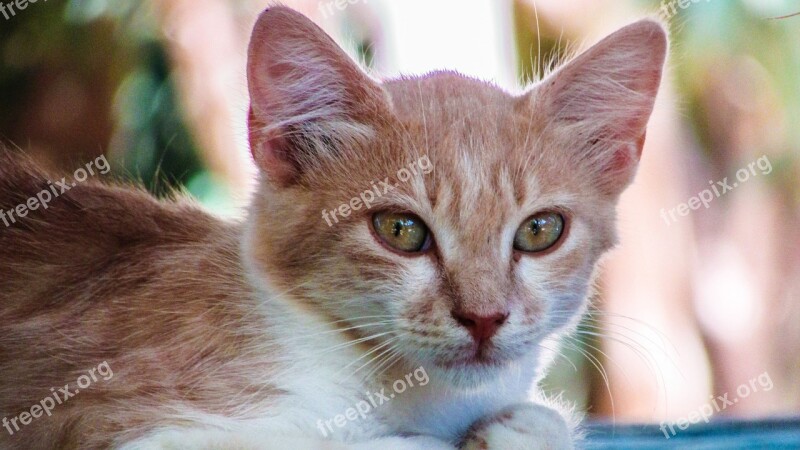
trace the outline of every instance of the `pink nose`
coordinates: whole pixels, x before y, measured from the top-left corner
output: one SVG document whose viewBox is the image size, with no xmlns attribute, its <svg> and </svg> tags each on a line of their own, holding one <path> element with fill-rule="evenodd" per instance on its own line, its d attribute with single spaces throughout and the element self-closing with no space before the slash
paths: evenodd
<svg viewBox="0 0 800 450">
<path fill-rule="evenodd" d="M 473 338 L 478 344 L 491 338 L 496 334 L 498 330 L 506 321 L 508 317 L 508 313 L 501 313 L 485 316 L 470 313 L 456 310 L 452 310 L 452 316 L 457 322 L 468 330 Z"/>
</svg>

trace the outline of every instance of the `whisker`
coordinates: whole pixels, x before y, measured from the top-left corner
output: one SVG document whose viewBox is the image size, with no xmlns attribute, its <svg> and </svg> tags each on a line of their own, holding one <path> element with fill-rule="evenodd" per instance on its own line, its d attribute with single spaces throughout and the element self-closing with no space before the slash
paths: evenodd
<svg viewBox="0 0 800 450">
<path fill-rule="evenodd" d="M 392 350 L 392 349 L 391 345 L 389 348 L 383 351 L 378 355 L 372 358 L 366 363 L 358 368 L 353 372 L 353 376 L 354 375 L 367 366 L 376 360 Z"/>
<path fill-rule="evenodd" d="M 372 349 L 346 365 L 337 371 L 334 375 L 337 375 L 348 368 L 372 354 L 392 344 L 392 343 L 400 338 L 399 336 L 395 336 L 388 339 L 382 343 L 376 346 Z M 356 374 L 354 372 L 352 375 Z"/>
</svg>

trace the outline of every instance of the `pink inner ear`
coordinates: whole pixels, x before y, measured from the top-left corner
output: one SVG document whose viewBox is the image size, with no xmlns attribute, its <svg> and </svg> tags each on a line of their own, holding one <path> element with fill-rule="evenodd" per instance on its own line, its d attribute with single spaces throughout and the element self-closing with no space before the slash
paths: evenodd
<svg viewBox="0 0 800 450">
<path fill-rule="evenodd" d="M 607 177 L 602 188 L 611 194 L 617 193 L 626 186 L 632 179 L 638 164 L 641 159 L 643 148 L 646 138 L 646 131 L 635 141 L 635 155 L 631 150 L 630 145 L 622 145 L 617 147 L 612 150 L 607 163 L 604 167 Z"/>
<path fill-rule="evenodd" d="M 251 106 L 248 119 L 248 132 L 252 155 L 258 167 L 266 171 L 271 181 L 280 186 L 286 186 L 295 181 L 299 173 L 296 167 L 294 159 L 291 154 L 287 149 L 288 143 L 285 138 L 278 136 L 270 137 L 261 132 L 262 127 L 255 115 Z"/>
<path fill-rule="evenodd" d="M 646 141 L 647 133 L 646 129 L 644 132 L 638 140 L 637 143 L 637 161 L 640 160 L 643 152 L 644 145 Z"/>
<path fill-rule="evenodd" d="M 614 169 L 623 169 L 630 166 L 638 164 L 642 158 L 642 154 L 644 151 L 644 145 L 647 140 L 647 130 L 645 129 L 638 138 L 634 139 L 632 143 L 636 148 L 636 153 L 634 156 L 631 152 L 626 150 L 624 146 L 615 151 L 609 166 Z M 631 127 L 632 130 L 636 128 Z"/>
</svg>

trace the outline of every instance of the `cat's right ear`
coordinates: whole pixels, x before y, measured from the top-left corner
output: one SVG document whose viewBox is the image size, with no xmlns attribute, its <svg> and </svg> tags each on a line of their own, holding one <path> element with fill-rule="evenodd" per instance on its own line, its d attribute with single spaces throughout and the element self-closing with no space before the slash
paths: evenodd
<svg viewBox="0 0 800 450">
<path fill-rule="evenodd" d="M 280 186 L 291 185 L 303 175 L 317 167 L 321 160 L 338 157 L 342 149 L 357 147 L 373 136 L 375 118 L 389 109 L 387 97 L 382 87 L 368 76 L 323 30 L 301 14 L 286 7 L 277 6 L 268 9 L 261 14 L 255 26 L 249 47 L 247 75 L 251 102 L 249 116 L 249 141 L 255 162 L 270 182 Z"/>
<path fill-rule="evenodd" d="M 668 39 L 665 27 L 655 20 L 643 20 L 627 26 L 609 36 L 544 79 L 532 93 L 536 108 L 543 112 L 549 123 L 548 127 L 561 135 L 565 156 L 572 160 L 564 163 L 582 169 L 594 182 L 598 189 L 612 195 L 618 195 L 633 178 L 642 152 L 647 126 L 661 81 L 668 49 Z"/>
</svg>

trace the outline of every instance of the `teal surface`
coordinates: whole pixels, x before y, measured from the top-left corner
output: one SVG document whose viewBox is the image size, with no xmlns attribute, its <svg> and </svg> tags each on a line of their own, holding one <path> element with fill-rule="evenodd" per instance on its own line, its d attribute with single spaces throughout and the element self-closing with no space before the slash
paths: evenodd
<svg viewBox="0 0 800 450">
<path fill-rule="evenodd" d="M 691 425 L 685 431 L 674 427 L 674 435 L 666 426 L 664 431 L 657 425 L 617 425 L 594 423 L 587 426 L 588 435 L 584 446 L 586 450 L 671 449 L 709 450 L 714 449 L 759 449 L 800 450 L 800 418 L 781 418 L 756 421 L 713 421 L 708 424 L 702 423 Z"/>
</svg>

